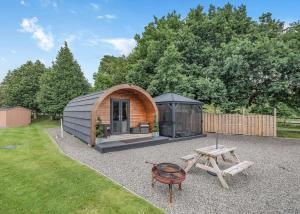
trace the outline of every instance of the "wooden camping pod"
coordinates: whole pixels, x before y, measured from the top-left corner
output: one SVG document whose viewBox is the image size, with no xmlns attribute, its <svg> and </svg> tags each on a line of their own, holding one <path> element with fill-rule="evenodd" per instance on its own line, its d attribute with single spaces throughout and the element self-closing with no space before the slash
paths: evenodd
<svg viewBox="0 0 300 214">
<path fill-rule="evenodd" d="M 128 100 L 130 104 L 129 111 L 129 121 L 130 127 L 136 127 L 141 123 L 145 122 L 149 124 L 151 130 L 153 128 L 155 117 L 158 117 L 158 110 L 154 101 L 147 91 L 137 86 L 126 84 L 122 84 L 110 88 L 106 90 L 78 97 L 69 102 L 64 111 L 64 130 L 86 142 L 91 145 L 95 145 L 96 135 L 96 118 L 100 117 L 103 124 L 111 124 L 111 100 L 115 99 L 120 100 Z"/>
</svg>

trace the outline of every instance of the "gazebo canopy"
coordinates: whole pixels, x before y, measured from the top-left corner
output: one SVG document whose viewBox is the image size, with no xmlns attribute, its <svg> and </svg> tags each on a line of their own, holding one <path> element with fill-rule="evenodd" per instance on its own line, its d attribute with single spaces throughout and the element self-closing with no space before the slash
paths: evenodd
<svg viewBox="0 0 300 214">
<path fill-rule="evenodd" d="M 166 93 L 161 95 L 160 95 L 154 98 L 154 101 L 157 103 L 178 103 L 195 104 L 201 104 L 201 102 L 196 100 L 191 99 L 186 97 L 184 97 L 180 95 L 172 93 Z"/>
</svg>

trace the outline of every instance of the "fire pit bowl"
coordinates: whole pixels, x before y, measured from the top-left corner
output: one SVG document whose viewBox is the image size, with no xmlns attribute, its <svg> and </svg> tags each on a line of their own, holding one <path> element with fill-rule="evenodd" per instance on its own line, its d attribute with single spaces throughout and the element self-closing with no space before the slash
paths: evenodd
<svg viewBox="0 0 300 214">
<path fill-rule="evenodd" d="M 172 185 L 174 184 L 178 184 L 180 190 L 182 190 L 181 185 L 183 181 L 184 181 L 186 176 L 186 172 L 179 166 L 175 164 L 169 163 L 160 163 L 158 164 L 153 164 L 152 171 L 152 186 L 153 188 L 156 181 L 157 181 L 164 184 L 168 184 L 169 186 L 169 202 L 172 203 L 172 194 L 173 196 Z"/>
</svg>

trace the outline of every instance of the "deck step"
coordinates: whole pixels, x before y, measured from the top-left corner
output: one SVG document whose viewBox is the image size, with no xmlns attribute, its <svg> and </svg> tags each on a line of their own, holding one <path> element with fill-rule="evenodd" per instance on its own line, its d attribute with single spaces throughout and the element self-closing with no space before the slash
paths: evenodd
<svg viewBox="0 0 300 214">
<path fill-rule="evenodd" d="M 181 159 L 185 161 L 188 161 L 193 159 L 198 155 L 196 154 L 190 154 L 185 156 L 184 156 L 179 159 Z"/>
<path fill-rule="evenodd" d="M 229 175 L 233 176 L 252 166 L 254 163 L 250 161 L 245 161 L 238 163 L 238 164 L 231 167 L 223 171 L 224 176 L 225 175 Z"/>
<path fill-rule="evenodd" d="M 135 142 L 127 142 L 130 140 L 107 142 L 95 145 L 95 149 L 101 152 L 102 153 L 117 151 L 125 150 L 129 149 L 145 147 L 149 146 L 153 146 L 162 144 L 170 142 L 169 138 L 167 137 L 159 136 L 159 137 L 143 139 L 144 138 L 136 139 L 135 138 Z"/>
</svg>

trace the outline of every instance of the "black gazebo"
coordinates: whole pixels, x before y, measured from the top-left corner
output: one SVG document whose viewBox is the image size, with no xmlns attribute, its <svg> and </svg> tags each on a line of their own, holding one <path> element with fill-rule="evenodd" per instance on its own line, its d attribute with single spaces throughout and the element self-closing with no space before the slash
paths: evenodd
<svg viewBox="0 0 300 214">
<path fill-rule="evenodd" d="M 157 105 L 159 113 L 159 129 L 160 135 L 174 138 L 201 135 L 203 134 L 202 123 L 202 102 L 188 98 L 172 93 L 167 93 L 153 98 Z"/>
</svg>

